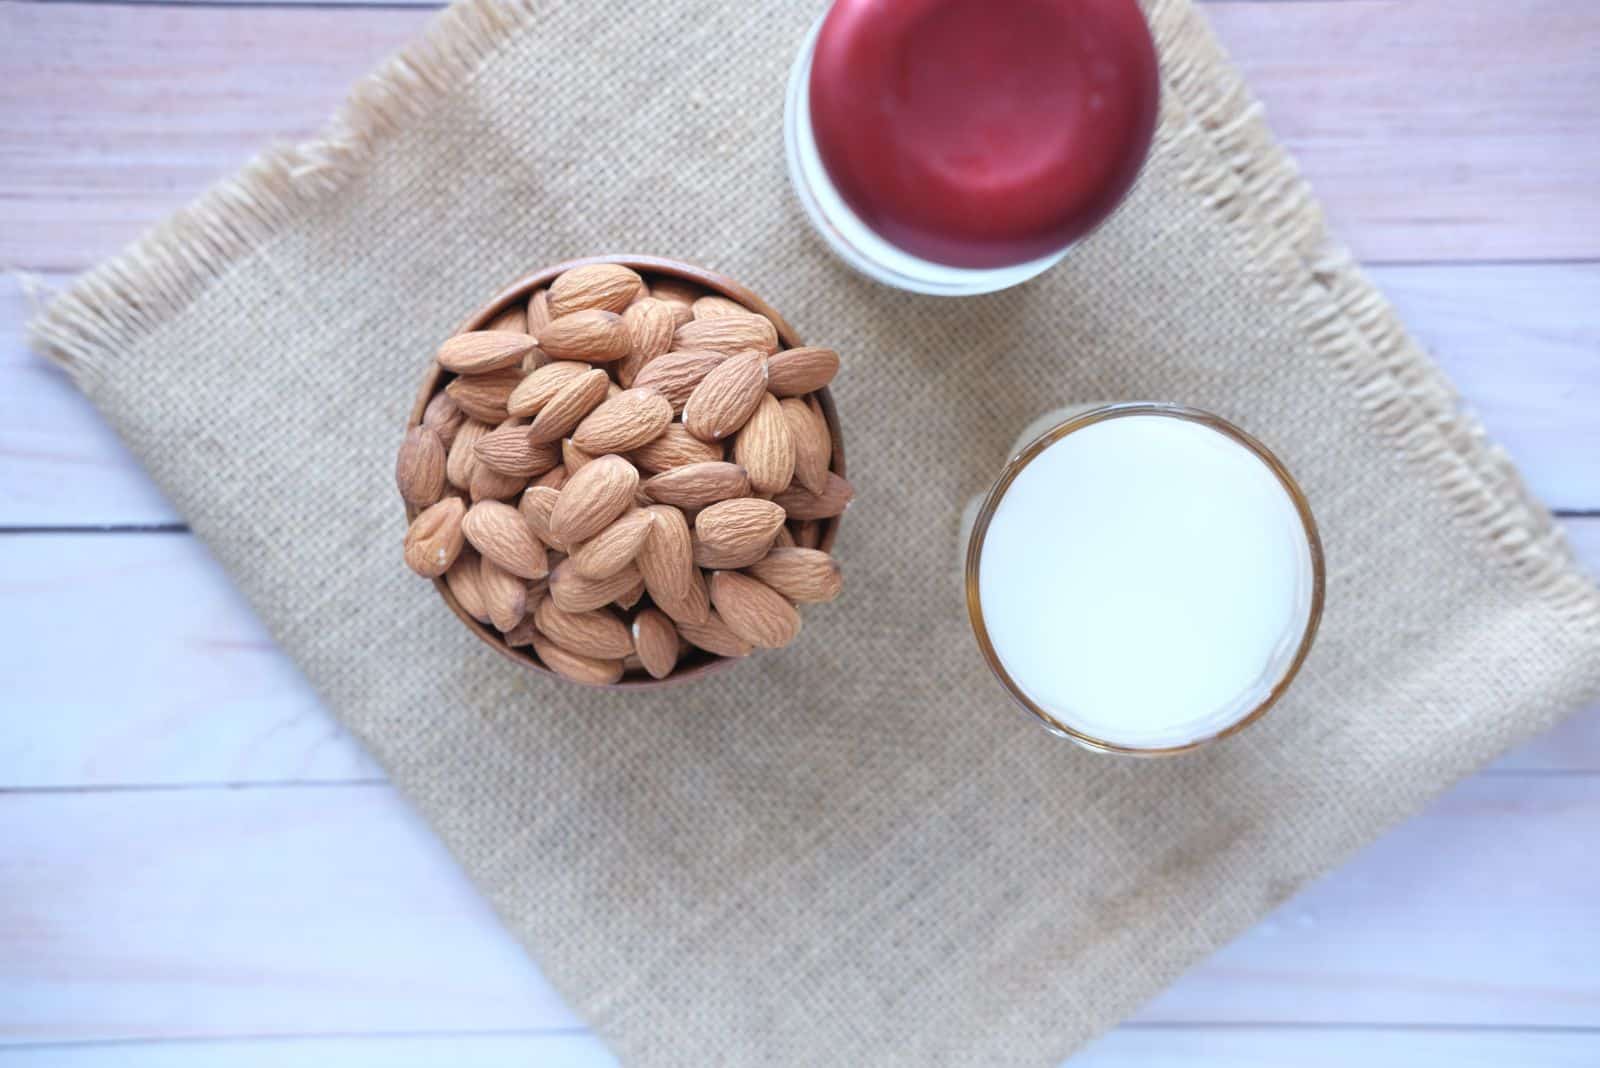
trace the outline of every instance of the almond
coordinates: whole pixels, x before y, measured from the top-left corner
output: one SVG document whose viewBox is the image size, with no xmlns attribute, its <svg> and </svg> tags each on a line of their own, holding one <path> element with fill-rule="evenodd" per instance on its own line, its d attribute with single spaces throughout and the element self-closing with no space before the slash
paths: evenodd
<svg viewBox="0 0 1600 1068">
<path fill-rule="evenodd" d="M 541 289 L 528 298 L 528 306 L 525 310 L 528 323 L 523 329 L 534 337 L 538 337 L 540 331 L 550 325 L 550 293 L 545 289 Z M 522 358 L 522 371 L 537 371 L 550 361 L 543 349 L 535 349 Z"/>
<path fill-rule="evenodd" d="M 693 537 L 693 558 L 698 566 L 716 569 L 734 569 L 748 566 L 766 555 L 785 519 L 784 510 L 773 502 L 754 498 L 739 498 L 713 504 L 699 513 L 694 522 Z"/>
<path fill-rule="evenodd" d="M 678 659 L 679 635 L 670 618 L 658 609 L 644 609 L 634 617 L 631 627 L 633 645 L 642 666 L 654 679 L 662 679 L 672 674 Z"/>
<path fill-rule="evenodd" d="M 606 400 L 611 400 L 617 397 L 623 391 L 618 383 L 613 380 L 607 386 Z"/>
<path fill-rule="evenodd" d="M 476 503 L 467 512 L 462 524 L 466 538 L 484 558 L 511 573 L 525 579 L 545 578 L 548 572 L 544 545 L 539 542 L 528 523 L 516 508 L 496 500 L 484 500 Z"/>
<path fill-rule="evenodd" d="M 840 566 L 831 554 L 814 549 L 775 547 L 763 558 L 747 568 L 747 572 L 792 601 L 804 604 L 828 602 L 837 597 L 843 587 Z"/>
<path fill-rule="evenodd" d="M 501 632 L 513 630 L 525 617 L 527 608 L 527 585 L 521 578 L 488 559 L 480 559 L 479 586 L 490 622 Z"/>
<path fill-rule="evenodd" d="M 537 478 L 532 484 L 537 487 L 543 487 L 559 490 L 565 483 L 567 476 L 567 468 L 563 462 Z M 563 456 L 565 455 L 567 444 L 564 440 L 562 448 Z"/>
<path fill-rule="evenodd" d="M 550 598 L 545 598 L 536 609 L 535 622 L 539 631 L 562 648 L 574 653 L 599 659 L 621 659 L 634 652 L 631 632 L 622 619 L 604 608 L 583 612 L 568 612 L 562 609 Z"/>
<path fill-rule="evenodd" d="M 766 391 L 766 357 L 758 351 L 747 351 L 731 357 L 709 371 L 691 393 L 683 408 L 683 424 L 693 436 L 706 441 L 718 441 L 738 431 L 759 405 Z"/>
<path fill-rule="evenodd" d="M 578 377 L 592 371 L 590 365 L 576 361 L 555 361 L 538 368 L 524 378 L 510 396 L 507 407 L 512 416 L 534 416 L 559 393 L 561 389 Z"/>
<path fill-rule="evenodd" d="M 746 315 L 753 314 L 744 305 L 724 296 L 712 294 L 698 298 L 692 305 L 693 319 L 707 319 L 730 315 Z"/>
<path fill-rule="evenodd" d="M 786 488 L 793 479 L 796 465 L 796 447 L 779 399 L 767 392 L 762 397 L 756 409 L 736 435 L 733 448 L 734 460 L 748 471 L 750 486 L 755 493 L 766 495 L 774 494 Z"/>
<path fill-rule="evenodd" d="M 563 272 L 548 286 L 548 313 L 553 320 L 586 309 L 599 309 L 620 313 L 630 304 L 643 285 L 641 277 L 628 267 L 618 264 L 601 263 L 576 267 Z"/>
<path fill-rule="evenodd" d="M 526 485 L 527 480 L 524 476 L 508 475 L 494 470 L 479 462 L 473 469 L 469 486 L 469 495 L 472 501 L 493 500 L 501 501 L 509 499 L 521 493 Z"/>
<path fill-rule="evenodd" d="M 450 484 L 464 490 L 469 489 L 472 475 L 478 465 L 475 447 L 476 443 L 493 431 L 493 427 L 477 420 L 465 420 L 459 429 L 448 453 L 446 465 L 446 475 Z"/>
<path fill-rule="evenodd" d="M 812 493 L 820 493 L 826 488 L 827 476 L 831 464 L 832 440 L 828 426 L 820 411 L 803 399 L 791 397 L 781 401 L 781 409 L 794 446 L 794 479 Z"/>
<path fill-rule="evenodd" d="M 444 389 L 471 418 L 495 425 L 508 417 L 507 402 L 523 376 L 519 368 L 507 368 L 501 370 L 455 378 Z"/>
<path fill-rule="evenodd" d="M 537 336 L 538 347 L 554 360 L 580 360 L 592 363 L 613 362 L 626 356 L 630 347 L 629 335 L 621 316 L 613 311 L 589 309 L 555 317 Z"/>
<path fill-rule="evenodd" d="M 595 456 L 580 449 L 569 438 L 561 441 L 561 450 L 565 469 L 569 478 L 577 473 L 584 466 L 595 458 Z"/>
<path fill-rule="evenodd" d="M 786 523 L 777 533 L 774 540 L 774 548 L 792 548 L 796 545 L 793 534 L 789 526 Z"/>
<path fill-rule="evenodd" d="M 404 558 L 408 567 L 424 578 L 435 578 L 444 575 L 456 561 L 463 547 L 462 519 L 466 510 L 464 503 L 457 497 L 448 497 L 426 508 L 410 524 L 404 539 Z"/>
<path fill-rule="evenodd" d="M 594 369 L 574 378 L 561 388 L 551 400 L 541 408 L 529 429 L 529 438 L 536 443 L 555 442 L 572 431 L 584 417 L 605 401 L 609 380 L 604 370 Z"/>
<path fill-rule="evenodd" d="M 423 418 L 423 425 L 433 430 L 446 448 L 450 447 L 460 427 L 467 418 L 454 399 L 444 392 L 439 392 L 432 397 L 426 407 Z"/>
<path fill-rule="evenodd" d="M 446 484 L 446 450 L 438 435 L 426 426 L 414 426 L 409 429 L 397 456 L 396 469 L 396 481 L 403 500 L 414 507 L 427 508 L 442 497 Z"/>
<path fill-rule="evenodd" d="M 827 476 L 823 490 L 817 494 L 803 487 L 793 485 L 773 498 L 792 519 L 821 519 L 841 515 L 853 497 L 853 487 L 842 477 L 830 471 Z"/>
<path fill-rule="evenodd" d="M 536 339 L 540 331 L 548 326 L 552 319 L 550 311 L 548 290 L 541 288 L 534 293 L 529 299 L 526 306 L 526 312 L 527 332 Z"/>
<path fill-rule="evenodd" d="M 829 384 L 839 369 L 840 361 L 836 352 L 825 348 L 803 347 L 784 351 L 773 356 L 769 362 L 769 389 L 780 398 L 798 396 L 818 390 Z"/>
<path fill-rule="evenodd" d="M 709 580 L 711 602 L 723 621 L 735 635 L 754 646 L 764 648 L 779 648 L 791 643 L 801 630 L 801 617 L 793 605 L 778 592 L 760 581 L 742 573 L 731 571 L 716 571 Z"/>
<path fill-rule="evenodd" d="M 709 612 L 706 619 L 698 623 L 676 622 L 676 628 L 682 638 L 697 647 L 718 656 L 738 658 L 749 655 L 754 648 L 733 632 L 719 615 L 714 612 Z"/>
<path fill-rule="evenodd" d="M 806 520 L 795 522 L 792 527 L 793 537 L 795 545 L 802 548 L 819 548 L 820 544 L 822 527 L 820 522 L 816 520 Z"/>
<path fill-rule="evenodd" d="M 671 350 L 673 338 L 678 324 L 672 306 L 650 296 L 628 307 L 622 315 L 631 340 L 629 352 L 617 365 L 618 380 L 625 387 L 631 387 L 639 371 L 649 363 Z"/>
<path fill-rule="evenodd" d="M 601 608 L 629 592 L 640 579 L 640 571 L 631 565 L 604 579 L 589 579 L 579 574 L 571 560 L 566 558 L 551 571 L 549 585 L 550 597 L 557 606 L 568 612 L 585 612 Z"/>
<path fill-rule="evenodd" d="M 629 457 L 641 470 L 657 473 L 696 463 L 723 460 L 724 448 L 721 443 L 703 442 L 693 436 L 681 424 L 675 423 L 668 426 L 664 432 L 654 440 L 633 450 Z"/>
<path fill-rule="evenodd" d="M 552 532 L 570 547 L 596 536 L 632 506 L 639 479 L 638 471 L 621 456 L 605 455 L 586 464 L 563 486 L 551 517 Z"/>
<path fill-rule="evenodd" d="M 559 448 L 553 443 L 535 443 L 530 440 L 528 426 L 509 422 L 491 432 L 475 444 L 474 451 L 480 464 L 500 473 L 527 478 L 541 474 L 553 468 L 560 460 Z"/>
<path fill-rule="evenodd" d="M 531 646 L 536 632 L 536 626 L 534 620 L 534 613 L 528 612 L 524 617 L 513 629 L 504 633 L 503 639 L 507 645 L 512 647 Z"/>
<path fill-rule="evenodd" d="M 592 579 L 605 579 L 633 562 L 655 520 L 654 514 L 642 508 L 634 508 L 624 514 L 591 539 L 571 548 L 569 557 L 579 574 Z"/>
<path fill-rule="evenodd" d="M 707 319 L 698 318 L 678 328 L 673 345 L 678 349 L 715 351 L 731 355 L 754 349 L 766 355 L 778 352 L 778 340 L 776 330 L 771 321 L 761 316 L 746 311 Z"/>
<path fill-rule="evenodd" d="M 650 286 L 651 295 L 657 299 L 683 307 L 686 312 L 691 310 L 694 302 L 705 294 L 705 290 L 693 283 L 681 279 L 669 277 L 657 277 Z"/>
<path fill-rule="evenodd" d="M 676 507 L 657 504 L 647 508 L 656 518 L 636 558 L 636 564 L 651 597 L 661 609 L 678 621 L 700 615 L 693 589 L 698 573 L 693 561 L 693 540 L 687 520 Z"/>
<path fill-rule="evenodd" d="M 522 304 L 514 303 L 494 316 L 484 325 L 483 330 L 488 331 L 501 331 L 526 335 L 528 332 L 526 307 Z"/>
<path fill-rule="evenodd" d="M 649 362 L 634 378 L 633 386 L 637 388 L 652 388 L 667 398 L 675 414 L 681 412 L 692 392 L 712 370 L 728 360 L 728 355 L 720 353 L 683 351 L 667 353 Z"/>
<path fill-rule="evenodd" d="M 573 432 L 571 439 L 575 446 L 589 453 L 625 452 L 643 445 L 659 436 L 673 420 L 673 413 L 669 402 L 659 393 L 650 388 L 626 389 L 604 402 L 581 421 Z"/>
<path fill-rule="evenodd" d="M 535 340 L 526 334 L 497 330 L 482 330 L 458 334 L 446 340 L 439 349 L 436 357 L 440 365 L 458 374 L 473 375 L 509 368 L 519 367 L 524 356 L 534 350 Z"/>
<path fill-rule="evenodd" d="M 651 501 L 689 509 L 699 509 L 716 502 L 746 496 L 750 490 L 750 480 L 745 469 L 736 464 L 718 461 L 709 461 L 680 466 L 647 479 L 640 488 Z"/>
<path fill-rule="evenodd" d="M 536 653 L 543 664 L 557 674 L 569 680 L 583 684 L 600 686 L 611 685 L 621 680 L 623 669 L 621 660 L 605 660 L 588 657 L 565 650 L 540 634 L 534 633 L 531 640 Z"/>
<path fill-rule="evenodd" d="M 454 565 L 444 574 L 445 582 L 456 602 L 467 614 L 481 623 L 489 622 L 488 612 L 482 593 L 480 559 L 475 551 L 463 548 Z"/>
<path fill-rule="evenodd" d="M 526 490 L 519 501 L 518 509 L 531 530 L 540 541 L 551 548 L 566 552 L 567 545 L 556 537 L 550 527 L 550 518 L 559 495 L 558 489 L 534 486 Z"/>
<path fill-rule="evenodd" d="M 611 602 L 624 611 L 631 610 L 643 597 L 645 593 L 645 588 L 642 577 L 636 579 L 632 586 Z"/>
<path fill-rule="evenodd" d="M 706 573 L 697 567 L 694 569 L 688 596 L 675 606 L 677 614 L 663 606 L 664 610 L 676 621 L 687 619 L 691 622 L 707 618 L 711 611 Z"/>
</svg>

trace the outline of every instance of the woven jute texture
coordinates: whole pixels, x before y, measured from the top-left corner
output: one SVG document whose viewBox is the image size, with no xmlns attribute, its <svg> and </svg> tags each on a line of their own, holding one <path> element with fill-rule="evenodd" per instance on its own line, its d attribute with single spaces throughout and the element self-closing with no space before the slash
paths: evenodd
<svg viewBox="0 0 1600 1068">
<path fill-rule="evenodd" d="M 270 153 L 56 301 L 35 328 L 42 347 L 68 367 L 214 552 L 332 709 L 376 754 L 556 985 L 626 1063 L 641 1065 L 1037 1065 L 1058 1061 L 1293 892 L 1457 779 L 1600 690 L 1600 594 L 1577 572 L 1551 523 L 1342 250 L 1205 25 L 1186 0 L 1151 0 L 1166 85 L 1158 145 L 1133 197 L 1113 221 L 1038 281 L 992 297 L 944 301 L 896 293 L 849 273 L 812 234 L 788 189 L 781 147 L 782 87 L 817 3 L 491 4 L 478 0 L 444 13 L 427 37 L 367 81 L 319 141 Z M 526 269 L 601 251 L 667 254 L 731 274 L 770 300 L 806 339 L 844 354 L 835 388 L 858 494 L 838 541 L 847 590 L 836 604 L 810 609 L 799 641 L 690 688 L 640 695 L 593 692 L 521 672 L 481 645 L 402 564 L 393 457 L 418 378 L 437 343 L 481 300 Z M 1265 720 L 1233 740 L 1165 762 L 1094 756 L 1049 736 L 1009 705 L 975 650 L 959 592 L 961 506 L 994 478 L 1020 428 L 1050 407 L 1103 399 L 1170 399 L 1218 411 L 1268 442 L 1300 479 L 1319 518 L 1329 564 L 1326 613 L 1318 643 L 1293 691 Z"/>
</svg>

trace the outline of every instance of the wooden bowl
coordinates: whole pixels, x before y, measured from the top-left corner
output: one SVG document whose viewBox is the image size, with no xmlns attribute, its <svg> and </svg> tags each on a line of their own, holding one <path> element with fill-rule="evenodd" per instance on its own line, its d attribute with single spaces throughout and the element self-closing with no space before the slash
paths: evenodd
<svg viewBox="0 0 1600 1068">
<path fill-rule="evenodd" d="M 791 326 L 771 306 L 747 288 L 723 275 L 675 260 L 641 255 L 609 255 L 570 260 L 527 274 L 501 290 L 458 325 L 456 333 L 480 329 L 514 303 L 524 301 L 567 269 L 594 263 L 621 263 L 644 275 L 662 275 L 682 279 L 729 298 L 767 317 L 777 328 L 781 349 L 800 347 L 803 343 Z M 739 658 L 720 657 L 692 647 L 669 676 L 658 681 L 642 671 L 630 673 L 606 689 L 642 690 L 664 687 L 699 679 L 730 666 Z M 530 650 L 507 645 L 498 631 L 477 621 L 460 606 L 443 579 L 433 579 L 436 590 L 455 616 L 479 638 L 502 655 L 521 666 L 555 678 L 564 678 L 541 664 Z M 406 427 L 420 426 L 427 403 L 454 377 L 435 362 L 429 363 Z M 816 393 L 832 437 L 831 469 L 842 477 L 846 474 L 844 449 L 836 408 L 827 387 Z M 842 516 L 823 520 L 818 548 L 831 552 Z M 419 510 L 406 506 L 407 521 L 414 519 Z"/>
</svg>

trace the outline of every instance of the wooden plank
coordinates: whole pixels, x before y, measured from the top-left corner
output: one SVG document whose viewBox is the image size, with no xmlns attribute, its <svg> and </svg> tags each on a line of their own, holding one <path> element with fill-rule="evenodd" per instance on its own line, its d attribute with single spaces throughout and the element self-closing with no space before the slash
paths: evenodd
<svg viewBox="0 0 1600 1068">
<path fill-rule="evenodd" d="M 1600 1019 L 1600 972 L 1592 965 L 1600 948 L 1600 926 L 1594 922 L 1594 897 L 1600 889 L 1600 863 L 1589 841 L 1600 780 L 1588 775 L 1471 778 L 1283 906 L 1152 1001 L 1134 1020 L 1146 1022 L 1274 1022 L 1590 1026 Z"/>
<path fill-rule="evenodd" d="M 20 1042 L 569 1029 L 579 1025 L 404 804 L 383 786 L 0 794 L 0 1037 Z M 1510 776 L 1472 779 L 1294 900 L 1169 989 L 1136 1018 L 1140 1023 L 1333 1023 L 1586 1027 L 1600 1019 L 1600 926 L 1592 922 L 1600 859 L 1587 841 L 1600 813 L 1600 776 Z"/>
<path fill-rule="evenodd" d="M 79 270 L 110 255 L 272 142 L 308 138 L 343 100 L 352 84 L 420 31 L 434 13 L 426 9 L 168 7 L 5 3 L 0 61 L 0 175 L 0 263 L 35 269 Z"/>
<path fill-rule="evenodd" d="M 1247 0 L 1207 4 L 1205 13 L 1267 110 L 1268 120 L 1325 203 L 1336 233 L 1368 261 L 1580 259 L 1600 257 L 1600 198 L 1594 197 L 1595 175 L 1600 172 L 1600 112 L 1592 104 L 1600 93 L 1600 4 L 1550 0 L 1505 4 L 1451 0 L 1380 0 L 1373 2 L 1264 3 Z"/>
<path fill-rule="evenodd" d="M 1418 342 L 1433 356 L 1492 437 L 1518 465 L 1533 492 L 1553 508 L 1600 510 L 1600 415 L 1600 264 L 1540 264 L 1536 265 L 1394 266 L 1371 268 L 1369 274 L 1393 303 Z"/>
<path fill-rule="evenodd" d="M 7 729 L 0 732 L 0 788 L 35 788 L 148 784 L 372 781 L 383 775 L 352 738 L 330 717 L 293 663 L 275 646 L 245 602 L 196 539 L 186 534 L 6 535 L 0 574 L 0 617 L 28 624 L 0 646 L 0 677 L 6 680 Z M 93 652 L 94 670 L 83 670 L 85 649 Z"/>
<path fill-rule="evenodd" d="M 1491 433 L 1519 464 L 1535 493 L 1554 507 L 1581 510 L 1600 508 L 1600 464 L 1588 460 L 1600 452 L 1600 290 L 1600 264 L 1379 267 L 1371 272 L 1425 347 L 1436 357 Z M 25 349 L 24 324 L 32 307 L 16 278 L 0 279 L 0 476 L 0 526 L 138 524 L 176 522 L 180 519 L 97 415 L 62 374 Z M 42 275 L 41 284 L 58 290 L 69 282 L 68 275 Z"/>
<path fill-rule="evenodd" d="M 0 527 L 71 526 L 118 524 L 148 525 L 180 522 L 179 516 L 66 374 L 28 350 L 25 324 L 47 292 L 65 288 L 70 276 L 51 274 L 27 279 L 38 292 L 30 298 L 19 275 L 0 277 Z"/>
<path fill-rule="evenodd" d="M 1600 87 L 1600 69 L 1590 61 L 1600 36 L 1600 5 L 1541 0 L 1513 5 L 1426 0 L 1304 0 L 1292 3 L 1217 2 L 1205 8 L 1323 198 L 1344 239 L 1368 260 L 1515 260 L 1600 257 L 1600 200 L 1592 195 L 1594 173 L 1600 172 L 1600 112 L 1590 106 Z M 74 271 L 104 257 L 240 164 L 269 140 L 300 138 L 316 130 L 357 78 L 412 37 L 433 14 L 428 9 L 163 7 L 7 3 L 0 63 L 9 75 L 0 86 L 0 263 Z"/>
<path fill-rule="evenodd" d="M 0 1036 L 9 1041 L 82 1041 L 118 1038 L 575 1028 L 578 1023 L 428 831 L 388 787 L 318 787 L 0 795 Z"/>
<path fill-rule="evenodd" d="M 227 578 L 194 538 L 181 534 L 41 534 L 3 536 L 4 564 L 0 566 L 0 618 L 28 621 L 21 639 L 0 644 L 0 677 L 6 680 L 8 729 L 0 732 L 0 789 L 52 789 L 98 786 L 344 782 L 374 781 L 382 773 L 331 717 L 290 660 L 278 650 Z M 1600 706 L 1595 706 L 1509 755 L 1493 767 L 1501 771 L 1600 771 Z M 1578 550 L 1600 571 L 1600 519 L 1569 521 Z M 95 671 L 81 669 L 86 642 L 93 646 Z"/>
<path fill-rule="evenodd" d="M 1600 1050 L 1600 1037 L 1594 1032 L 1547 1032 L 1524 1030 L 1404 1030 L 1309 1027 L 1284 1028 L 1184 1027 L 1160 1028 L 1122 1028 L 1086 1048 L 1067 1062 L 1067 1068 L 1254 1068 L 1289 1065 L 1299 1068 L 1348 1068 L 1356 1063 L 1383 1066 L 1449 1065 L 1458 1068 L 1593 1068 Z M 607 1068 L 618 1063 L 591 1035 L 459 1035 L 452 1036 L 274 1039 L 37 1047 L 0 1054 L 0 1065 L 33 1068 L 326 1068 L 438 1068 Z"/>
</svg>

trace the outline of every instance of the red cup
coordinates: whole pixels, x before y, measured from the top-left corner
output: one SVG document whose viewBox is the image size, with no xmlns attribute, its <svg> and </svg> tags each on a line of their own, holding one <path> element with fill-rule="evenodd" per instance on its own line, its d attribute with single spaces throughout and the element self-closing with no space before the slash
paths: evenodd
<svg viewBox="0 0 1600 1068">
<path fill-rule="evenodd" d="M 1058 261 L 1069 247 L 1109 217 L 1133 186 L 1154 138 L 1159 96 L 1159 70 L 1153 42 L 1136 0 L 838 0 L 813 31 L 791 77 L 786 125 L 791 178 L 816 227 L 848 262 L 878 279 L 912 290 L 941 293 L 985 292 L 1021 282 Z"/>
</svg>

